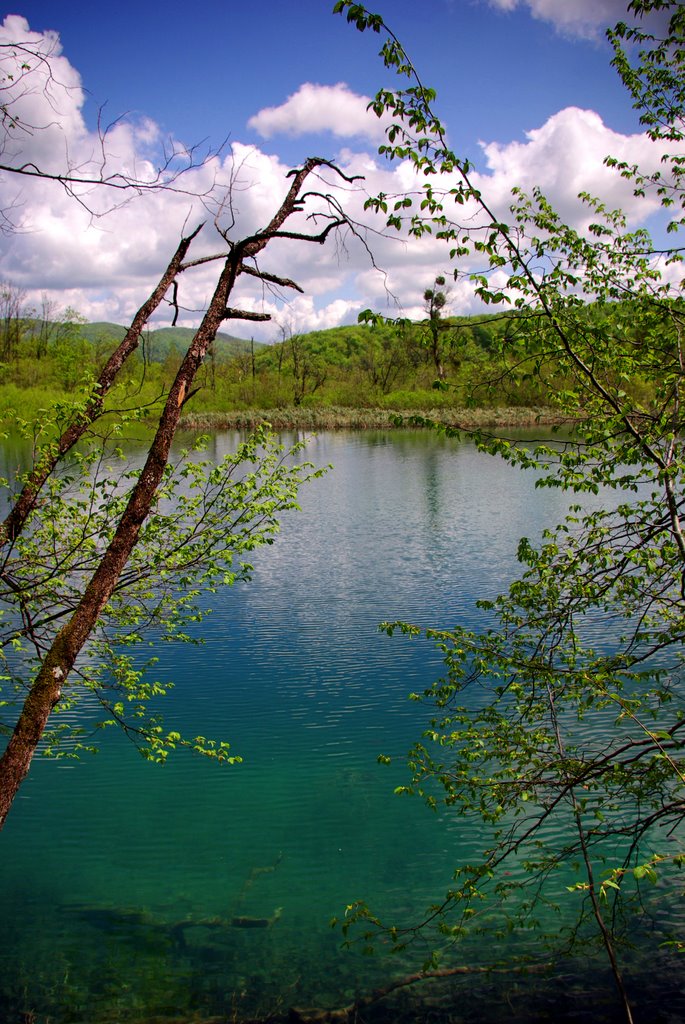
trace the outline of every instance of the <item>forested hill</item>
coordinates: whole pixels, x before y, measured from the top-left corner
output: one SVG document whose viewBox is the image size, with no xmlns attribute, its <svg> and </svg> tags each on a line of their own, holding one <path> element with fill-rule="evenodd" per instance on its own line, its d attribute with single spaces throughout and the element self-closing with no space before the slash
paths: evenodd
<svg viewBox="0 0 685 1024">
<path fill-rule="evenodd" d="M 194 334 L 194 329 L 181 327 L 165 327 L 146 331 L 143 337 L 143 350 L 147 359 L 151 362 L 163 363 L 167 358 L 182 356 Z M 97 345 L 108 339 L 120 341 L 126 333 L 126 327 L 108 322 L 95 322 L 81 325 L 80 332 L 91 344 Z M 222 358 L 230 358 L 250 349 L 251 342 L 220 331 L 214 343 L 216 353 Z M 263 347 L 262 343 L 254 342 L 255 347 Z"/>
<path fill-rule="evenodd" d="M 515 357 L 522 332 L 534 337 L 539 325 L 537 316 L 504 311 L 470 317 L 444 317 L 436 310 L 419 323 L 374 321 L 303 334 L 289 334 L 270 345 L 220 332 L 201 372 L 198 391 L 188 404 L 188 413 L 283 409 L 295 407 L 420 410 L 462 408 L 529 408 L 549 405 L 549 395 L 563 385 L 552 350 L 532 372 L 532 364 Z M 81 380 L 94 377 L 126 329 L 113 323 L 79 323 L 69 320 L 49 324 L 26 318 L 9 325 L 0 323 L 1 368 L 0 408 L 16 407 L 19 389 L 23 408 L 31 409 L 31 391 L 42 390 L 36 402 L 76 390 Z M 169 387 L 194 330 L 176 327 L 145 331 L 139 349 L 125 373 L 146 401 Z M 630 330 L 630 311 L 618 306 L 586 309 L 587 320 L 608 319 L 618 330 Z M 631 388 L 640 389 L 640 381 L 632 381 Z"/>
</svg>

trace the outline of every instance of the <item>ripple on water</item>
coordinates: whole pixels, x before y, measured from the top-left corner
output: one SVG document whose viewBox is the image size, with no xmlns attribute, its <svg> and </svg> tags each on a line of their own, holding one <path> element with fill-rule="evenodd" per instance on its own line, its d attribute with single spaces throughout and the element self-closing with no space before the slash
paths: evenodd
<svg viewBox="0 0 685 1024">
<path fill-rule="evenodd" d="M 0 877 L 4 934 L 0 947 L 0 1003 L 15 1016 L 34 1007 L 52 1021 L 134 1019 L 165 1013 L 231 1014 L 239 993 L 241 1013 L 272 1007 L 284 992 L 293 1003 L 334 1005 L 358 988 L 384 981 L 399 968 L 339 952 L 340 933 L 329 930 L 328 919 L 360 896 L 409 919 L 448 887 L 455 863 L 478 854 L 484 842 L 479 829 L 450 815 L 432 816 L 420 802 L 393 797 L 393 787 L 407 780 L 400 759 L 422 728 L 425 712 L 406 696 L 427 686 L 440 674 L 441 661 L 430 643 L 378 633 L 379 621 L 400 619 L 426 626 L 475 625 L 483 621 L 474 601 L 502 591 L 516 570 L 516 542 L 563 516 L 564 496 L 549 490 L 535 492 L 533 475 L 512 470 L 456 441 L 402 432 L 385 435 L 322 434 L 312 442 L 307 457 L 335 468 L 302 492 L 302 512 L 284 516 L 282 534 L 274 545 L 254 553 L 254 580 L 212 595 L 201 646 L 159 644 L 156 677 L 176 682 L 162 709 L 169 727 L 229 740 L 245 762 L 225 769 L 181 753 L 162 769 L 145 763 L 121 736 L 106 732 L 97 758 L 57 764 L 37 761 L 4 831 Z M 174 940 L 173 925 L 186 918 L 270 917 L 279 906 L 283 913 L 271 929 L 190 929 L 184 946 Z M 470 980 L 468 1000 L 457 999 L 463 1020 L 496 1019 L 493 1007 L 505 1005 L 502 983 Z M 536 1019 L 564 1019 L 553 997 Z M 228 433 L 214 439 L 218 455 L 236 442 Z M 376 763 L 379 752 L 398 758 L 389 768 Z M 84 709 L 79 720 L 92 721 L 93 708 Z M 583 993 L 586 974 L 573 980 Z M 525 1004 L 513 1018 L 526 1021 Z"/>
</svg>

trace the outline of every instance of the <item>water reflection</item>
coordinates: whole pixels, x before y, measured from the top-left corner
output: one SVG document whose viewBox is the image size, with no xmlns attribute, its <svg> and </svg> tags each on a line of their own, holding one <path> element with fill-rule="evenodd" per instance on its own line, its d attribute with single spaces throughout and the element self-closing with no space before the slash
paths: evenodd
<svg viewBox="0 0 685 1024">
<path fill-rule="evenodd" d="M 285 515 L 277 544 L 254 554 L 254 580 L 213 596 L 200 647 L 161 645 L 157 676 L 176 682 L 164 708 L 168 726 L 230 740 L 245 763 L 224 770 L 181 754 L 163 769 L 144 763 L 121 736 L 105 734 L 99 756 L 77 764 L 36 763 L 6 826 L 0 846 L 3 933 L 0 948 L 0 1002 L 9 1021 L 30 1010 L 43 1022 L 134 1020 L 188 1014 L 254 1017 L 290 1004 L 341 1006 L 359 992 L 417 965 L 408 959 L 390 963 L 339 951 L 340 934 L 327 927 L 330 918 L 359 896 L 408 921 L 448 885 L 454 862 L 478 854 L 482 840 L 478 830 L 448 819 L 436 820 L 421 804 L 393 797 L 393 788 L 405 779 L 401 765 L 378 766 L 379 752 L 401 757 L 421 727 L 421 712 L 406 696 L 427 686 L 441 670 L 437 655 L 428 645 L 378 633 L 378 621 L 399 618 L 425 625 L 477 624 L 483 620 L 474 600 L 499 593 L 516 569 L 515 542 L 563 516 L 565 498 L 556 491 L 534 491 L 535 477 L 480 454 L 470 444 L 413 432 L 321 434 L 308 444 L 307 458 L 335 468 L 302 492 L 302 512 Z M 511 979 L 469 979 L 469 1006 L 456 994 L 462 1020 L 566 1020 L 557 992 L 538 981 L 520 997 L 512 993 Z M 367 1019 L 415 1019 L 417 998 L 439 1020 L 442 991 L 434 998 L 412 993 L 401 1004 L 366 1010 Z M 568 970 L 568 1005 L 576 1015 L 586 999 L 588 976 Z M 210 453 L 217 460 L 235 449 L 239 435 L 224 432 L 210 438 Z M 593 967 L 593 1013 L 610 983 Z M 235 917 L 269 922 L 252 927 L 233 926 Z M 8 448 L 1 457 L 13 464 L 22 453 Z"/>
</svg>

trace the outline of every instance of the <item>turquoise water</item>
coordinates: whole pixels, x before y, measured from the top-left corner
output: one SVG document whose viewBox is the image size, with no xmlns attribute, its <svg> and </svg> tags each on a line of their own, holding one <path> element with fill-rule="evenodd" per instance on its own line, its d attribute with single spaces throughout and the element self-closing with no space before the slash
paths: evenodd
<svg viewBox="0 0 685 1024">
<path fill-rule="evenodd" d="M 420 966 L 420 953 L 397 961 L 340 949 L 341 935 L 328 924 L 358 897 L 409 922 L 449 885 L 452 867 L 481 849 L 482 837 L 472 827 L 436 818 L 418 802 L 393 796 L 393 787 L 406 780 L 400 759 L 422 730 L 424 713 L 406 694 L 426 687 L 440 672 L 440 660 L 428 643 L 378 633 L 378 622 L 398 618 L 426 626 L 481 622 L 474 600 L 499 593 L 516 571 L 515 544 L 563 516 L 564 496 L 534 489 L 534 477 L 477 453 L 472 446 L 420 433 L 323 434 L 309 443 L 308 458 L 335 468 L 302 492 L 302 512 L 286 515 L 276 545 L 256 553 L 254 579 L 213 596 L 201 646 L 162 645 L 157 675 L 176 684 L 163 706 L 167 726 L 228 740 L 244 762 L 224 769 L 181 752 L 163 768 L 144 762 L 125 738 L 107 733 L 99 754 L 76 763 L 36 760 L 0 839 L 0 1020 L 50 1023 L 245 1018 L 284 1012 L 291 1005 L 341 1006 L 360 993 Z M 366 1013 L 373 1019 L 480 1020 L 611 1020 L 614 1004 L 611 983 L 601 962 L 589 974 L 561 965 L 554 984 L 494 977 L 464 981 L 430 996 L 414 991 Z M 656 953 L 647 976 L 640 979 L 641 999 L 651 1007 L 651 985 L 664 992 Z M 236 445 L 236 434 L 220 434 L 212 442 L 217 458 Z M 269 927 L 228 926 L 235 919 L 269 921 Z M 380 752 L 395 757 L 392 767 L 377 765 Z M 679 993 L 669 993 L 669 1013 L 677 1013 Z"/>
</svg>

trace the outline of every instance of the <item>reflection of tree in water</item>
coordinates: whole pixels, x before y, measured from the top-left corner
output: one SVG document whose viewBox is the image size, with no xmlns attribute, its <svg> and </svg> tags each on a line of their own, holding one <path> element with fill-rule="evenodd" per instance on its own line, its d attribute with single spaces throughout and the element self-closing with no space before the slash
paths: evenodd
<svg viewBox="0 0 685 1024">
<path fill-rule="evenodd" d="M 427 521 L 431 531 L 437 534 L 441 526 L 442 496 L 440 465 L 440 454 L 435 447 L 431 447 L 422 463 L 423 477 L 423 491 L 428 517 Z"/>
</svg>

